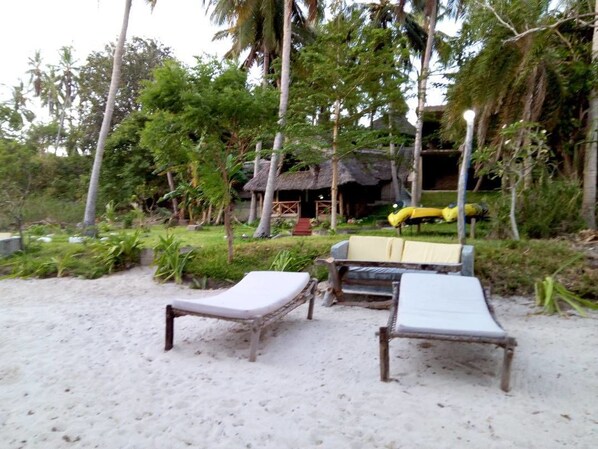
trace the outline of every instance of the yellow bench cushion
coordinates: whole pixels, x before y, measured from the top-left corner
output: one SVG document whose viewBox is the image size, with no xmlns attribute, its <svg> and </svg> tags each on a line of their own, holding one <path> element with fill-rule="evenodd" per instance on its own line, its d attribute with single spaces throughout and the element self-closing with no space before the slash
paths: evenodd
<svg viewBox="0 0 598 449">
<path fill-rule="evenodd" d="M 447 244 L 412 241 L 405 241 L 403 247 L 403 252 L 401 261 L 407 263 L 459 263 L 461 254 L 462 244 Z"/>
<path fill-rule="evenodd" d="M 404 245 L 404 240 L 400 238 L 391 238 L 391 247 L 390 252 L 389 261 L 394 262 L 401 262 L 403 253 Z"/>
<path fill-rule="evenodd" d="M 388 261 L 390 256 L 391 242 L 392 239 L 387 237 L 367 236 L 351 236 L 349 239 L 349 246 L 347 258 L 350 260 L 369 261 Z"/>
</svg>

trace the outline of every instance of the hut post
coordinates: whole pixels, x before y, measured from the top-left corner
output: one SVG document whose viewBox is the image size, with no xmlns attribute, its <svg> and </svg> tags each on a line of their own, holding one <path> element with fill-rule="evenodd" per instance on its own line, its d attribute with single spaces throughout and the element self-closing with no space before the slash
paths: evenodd
<svg viewBox="0 0 598 449">
<path fill-rule="evenodd" d="M 345 215 L 344 210 L 344 199 L 343 192 L 339 190 L 339 212 L 341 216 L 343 216 Z M 333 205 L 333 207 L 336 207 L 336 205 Z"/>
</svg>

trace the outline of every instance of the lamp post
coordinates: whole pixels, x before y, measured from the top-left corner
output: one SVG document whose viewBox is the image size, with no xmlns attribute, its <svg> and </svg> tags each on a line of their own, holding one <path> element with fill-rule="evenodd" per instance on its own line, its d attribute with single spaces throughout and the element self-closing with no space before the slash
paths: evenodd
<svg viewBox="0 0 598 449">
<path fill-rule="evenodd" d="M 458 238 L 460 243 L 464 244 L 466 239 L 465 220 L 465 203 L 467 184 L 467 180 L 472 150 L 473 134 L 474 127 L 475 111 L 471 110 L 466 110 L 463 115 L 466 122 L 466 135 L 461 164 L 458 185 Z"/>
</svg>

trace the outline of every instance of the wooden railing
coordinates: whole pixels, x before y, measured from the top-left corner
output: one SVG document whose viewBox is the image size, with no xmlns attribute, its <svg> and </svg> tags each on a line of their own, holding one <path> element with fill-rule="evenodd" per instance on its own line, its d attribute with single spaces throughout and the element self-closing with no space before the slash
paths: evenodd
<svg viewBox="0 0 598 449">
<path fill-rule="evenodd" d="M 273 201 L 272 216 L 277 217 L 300 217 L 300 201 Z"/>
<path fill-rule="evenodd" d="M 316 206 L 316 215 L 317 217 L 329 215 L 331 214 L 332 202 L 333 201 L 327 200 L 319 200 L 315 202 Z M 339 203 L 337 201 L 337 214 L 339 210 L 338 207 Z"/>
</svg>

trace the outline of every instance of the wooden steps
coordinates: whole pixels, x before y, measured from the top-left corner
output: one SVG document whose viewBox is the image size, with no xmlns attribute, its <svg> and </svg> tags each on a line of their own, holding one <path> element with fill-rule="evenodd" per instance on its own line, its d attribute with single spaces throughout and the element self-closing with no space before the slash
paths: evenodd
<svg viewBox="0 0 598 449">
<path fill-rule="evenodd" d="M 312 235 L 310 219 L 308 218 L 299 218 L 297 223 L 295 227 L 292 232 L 293 237 L 294 236 L 308 236 Z"/>
</svg>

